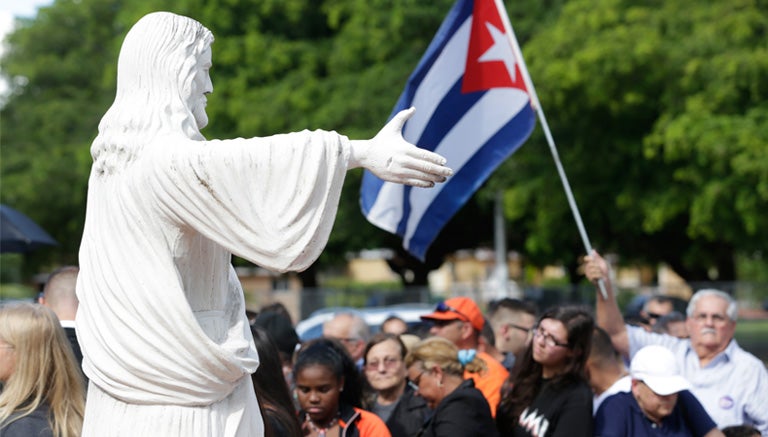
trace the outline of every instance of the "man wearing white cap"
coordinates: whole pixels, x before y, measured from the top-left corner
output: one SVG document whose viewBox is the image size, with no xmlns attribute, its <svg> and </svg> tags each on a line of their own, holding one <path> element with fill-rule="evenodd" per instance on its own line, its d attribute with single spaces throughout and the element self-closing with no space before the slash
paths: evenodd
<svg viewBox="0 0 768 437">
<path fill-rule="evenodd" d="M 706 412 L 695 396 L 688 391 L 691 387 L 690 383 L 681 376 L 673 353 L 663 346 L 651 345 L 643 348 L 635 354 L 631 362 L 630 370 L 632 381 L 631 393 L 618 393 L 606 399 L 598 410 L 595 417 L 595 435 L 603 437 L 620 436 L 703 436 L 711 437 L 723 435 L 713 420 Z"/>
</svg>

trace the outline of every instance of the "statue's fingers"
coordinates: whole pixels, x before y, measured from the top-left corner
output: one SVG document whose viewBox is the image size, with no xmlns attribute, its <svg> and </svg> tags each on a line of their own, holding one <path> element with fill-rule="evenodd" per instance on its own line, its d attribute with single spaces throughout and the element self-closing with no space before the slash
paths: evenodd
<svg viewBox="0 0 768 437">
<path fill-rule="evenodd" d="M 388 127 L 398 132 L 402 132 L 403 127 L 407 120 L 416 112 L 414 107 L 409 108 L 398 112 L 388 124 Z"/>
</svg>

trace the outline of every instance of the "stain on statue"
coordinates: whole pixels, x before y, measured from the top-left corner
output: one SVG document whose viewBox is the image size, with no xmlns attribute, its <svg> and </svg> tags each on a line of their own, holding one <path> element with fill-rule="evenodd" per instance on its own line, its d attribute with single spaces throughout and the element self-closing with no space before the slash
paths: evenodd
<svg viewBox="0 0 768 437">
<path fill-rule="evenodd" d="M 213 87 L 208 72 L 211 67 L 213 34 L 194 19 L 160 11 L 141 18 L 127 34 L 119 55 L 116 99 L 100 122 L 98 135 L 91 145 L 93 164 L 89 182 L 86 221 L 80 252 L 80 272 L 77 288 L 80 305 L 76 322 L 84 357 L 83 368 L 90 379 L 83 436 L 259 436 L 264 430 L 250 376 L 260 364 L 246 320 L 242 289 L 231 263 L 232 253 L 277 272 L 305 269 L 315 261 L 326 244 L 333 224 L 344 178 L 348 169 L 363 167 L 387 181 L 428 188 L 452 175 L 443 157 L 416 147 L 402 139 L 401 128 L 414 110 L 400 112 L 371 140 L 354 141 L 332 131 L 308 131 L 250 139 L 207 140 L 199 131 L 208 124 L 205 106 Z"/>
</svg>

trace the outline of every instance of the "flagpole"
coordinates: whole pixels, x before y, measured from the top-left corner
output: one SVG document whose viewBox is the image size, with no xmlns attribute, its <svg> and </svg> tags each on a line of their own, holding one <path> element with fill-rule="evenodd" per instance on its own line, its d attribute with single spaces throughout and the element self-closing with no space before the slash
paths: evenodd
<svg viewBox="0 0 768 437">
<path fill-rule="evenodd" d="M 495 298 L 502 298 L 509 297 L 509 290 L 508 283 L 509 271 L 507 263 L 506 235 L 504 227 L 503 194 L 502 189 L 497 189 L 495 194 L 494 217 L 494 245 L 495 261 L 496 265 L 493 271 L 494 278 L 497 282 L 499 292 Z"/>
<path fill-rule="evenodd" d="M 536 91 L 529 74 L 512 26 L 502 0 L 495 0 L 496 5 L 502 19 L 506 28 L 506 33 L 510 41 L 514 54 L 521 66 L 520 70 L 529 93 L 533 107 L 537 114 L 543 129 L 559 175 L 565 191 L 568 202 L 575 220 L 587 254 L 592 254 L 592 248 L 568 180 L 563 167 L 543 110 L 541 107 Z M 603 300 L 607 300 L 607 292 L 603 281 L 599 279 L 598 283 Z"/>
</svg>

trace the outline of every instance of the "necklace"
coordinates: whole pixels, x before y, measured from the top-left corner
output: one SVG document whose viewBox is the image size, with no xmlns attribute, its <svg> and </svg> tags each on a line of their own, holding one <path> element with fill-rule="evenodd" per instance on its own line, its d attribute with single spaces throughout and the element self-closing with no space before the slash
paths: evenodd
<svg viewBox="0 0 768 437">
<path fill-rule="evenodd" d="M 311 419 L 308 414 L 306 417 L 306 421 L 309 425 L 313 432 L 317 432 L 319 437 L 326 437 L 329 430 L 338 424 L 338 415 L 331 420 L 325 427 L 321 427 L 316 424 Z"/>
</svg>

